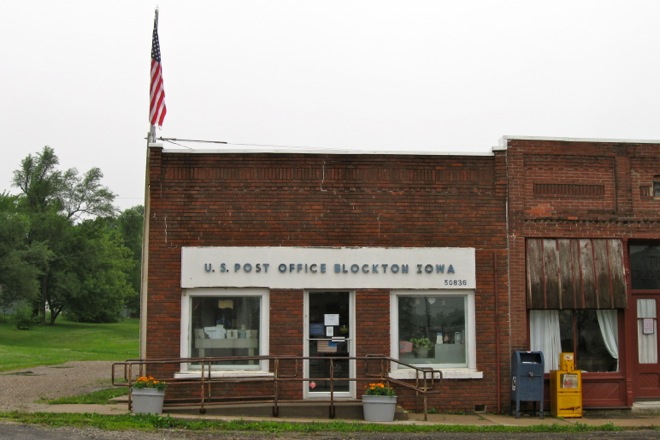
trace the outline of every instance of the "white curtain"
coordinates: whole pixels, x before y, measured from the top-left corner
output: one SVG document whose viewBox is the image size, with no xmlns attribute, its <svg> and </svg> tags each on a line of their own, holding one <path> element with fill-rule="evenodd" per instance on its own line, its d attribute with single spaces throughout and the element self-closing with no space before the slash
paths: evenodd
<svg viewBox="0 0 660 440">
<path fill-rule="evenodd" d="M 558 310 L 530 310 L 530 347 L 532 351 L 539 351 L 543 352 L 544 358 L 544 370 L 547 374 L 551 370 L 558 369 L 559 365 L 559 356 L 562 350 L 561 346 L 559 316 Z"/>
<path fill-rule="evenodd" d="M 603 309 L 596 310 L 600 330 L 607 349 L 612 358 L 617 360 L 617 366 L 616 371 L 619 371 L 619 360 L 618 339 L 617 310 Z"/>
</svg>

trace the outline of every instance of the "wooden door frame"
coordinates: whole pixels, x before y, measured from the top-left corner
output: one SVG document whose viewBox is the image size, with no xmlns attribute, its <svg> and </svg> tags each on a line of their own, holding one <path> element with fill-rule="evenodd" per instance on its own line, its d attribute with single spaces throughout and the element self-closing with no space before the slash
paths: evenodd
<svg viewBox="0 0 660 440">
<path fill-rule="evenodd" d="M 640 388 L 640 374 L 648 372 L 657 372 L 660 361 L 655 364 L 639 364 L 638 339 L 637 299 L 654 299 L 656 302 L 656 317 L 658 308 L 660 308 L 660 293 L 653 291 L 637 291 L 631 292 L 627 316 L 627 335 L 626 342 L 629 348 L 628 352 L 629 360 L 628 365 L 630 366 L 631 390 L 633 400 L 644 399 L 656 399 L 660 398 L 660 386 L 656 391 L 649 393 Z"/>
</svg>

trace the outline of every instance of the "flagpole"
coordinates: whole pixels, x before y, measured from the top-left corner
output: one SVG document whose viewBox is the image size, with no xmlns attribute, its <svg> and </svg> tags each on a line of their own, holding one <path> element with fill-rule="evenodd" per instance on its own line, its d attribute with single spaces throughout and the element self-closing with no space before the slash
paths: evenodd
<svg viewBox="0 0 660 440">
<path fill-rule="evenodd" d="M 141 271 L 139 353 L 141 359 L 145 359 L 147 355 L 147 322 L 149 258 L 150 226 L 150 166 L 151 148 L 163 147 L 156 142 L 156 122 L 162 125 L 165 111 L 164 95 L 160 62 L 160 49 L 158 39 L 158 7 L 155 11 L 154 26 L 152 35 L 150 89 L 149 122 L 150 127 L 147 140 L 145 172 L 144 203 L 143 232 Z M 161 94 L 160 99 L 154 100 L 154 90 Z M 157 62 L 157 71 L 154 71 L 154 61 Z M 156 78 L 157 84 L 153 83 Z"/>
</svg>

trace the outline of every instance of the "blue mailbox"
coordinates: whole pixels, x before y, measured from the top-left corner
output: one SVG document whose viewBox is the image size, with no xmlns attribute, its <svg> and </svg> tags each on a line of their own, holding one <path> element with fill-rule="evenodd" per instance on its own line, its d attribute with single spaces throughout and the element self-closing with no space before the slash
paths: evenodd
<svg viewBox="0 0 660 440">
<path fill-rule="evenodd" d="M 511 382 L 511 407 L 510 411 L 513 415 L 515 406 L 515 416 L 517 419 L 520 415 L 520 402 L 533 402 L 533 414 L 536 413 L 536 404 L 539 403 L 539 414 L 542 419 L 544 415 L 543 403 L 544 397 L 544 357 L 542 352 L 538 351 L 521 351 L 515 350 L 512 355 L 511 367 L 512 371 Z"/>
</svg>

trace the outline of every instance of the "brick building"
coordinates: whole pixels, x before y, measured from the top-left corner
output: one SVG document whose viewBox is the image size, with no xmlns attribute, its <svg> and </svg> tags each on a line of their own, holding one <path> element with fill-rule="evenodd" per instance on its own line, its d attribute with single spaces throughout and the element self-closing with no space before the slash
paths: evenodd
<svg viewBox="0 0 660 440">
<path fill-rule="evenodd" d="M 660 398 L 657 358 L 657 312 L 660 293 L 658 224 L 660 219 L 660 149 L 659 144 L 512 138 L 490 154 L 468 155 L 301 152 L 173 151 L 152 144 L 148 160 L 146 283 L 142 300 L 141 354 L 144 359 L 169 358 L 236 357 L 215 366 L 214 374 L 230 377 L 269 375 L 272 363 L 243 359 L 250 355 L 357 357 L 381 353 L 398 360 L 389 375 L 400 380 L 412 379 L 410 364 L 443 370 L 442 394 L 431 397 L 428 405 L 442 411 L 507 410 L 510 398 L 510 362 L 512 349 L 576 351 L 577 366 L 585 370 L 585 406 L 629 407 L 636 398 Z M 292 384 L 283 391 L 291 399 L 321 399 L 328 396 L 327 382 L 315 379 L 327 376 L 328 363 L 309 360 L 303 365 L 308 382 Z M 360 398 L 360 383 L 337 381 L 336 398 Z M 332 364 L 335 377 L 354 377 L 361 364 L 347 361 Z M 189 377 L 199 374 L 193 361 L 170 374 Z M 400 404 L 413 406 L 413 394 L 400 390 Z M 540 337 L 538 328 L 556 328 L 557 338 Z M 411 344 L 421 338 L 430 339 L 426 354 Z M 582 339 L 601 335 L 599 344 Z"/>
<path fill-rule="evenodd" d="M 583 371 L 583 403 L 585 407 L 630 407 L 636 399 L 660 399 L 660 367 L 658 363 L 657 318 L 660 296 L 660 147 L 657 143 L 547 139 L 506 139 L 508 187 L 508 225 L 513 346 L 544 350 L 547 364 L 556 365 L 558 349 L 575 353 L 577 367 Z M 541 337 L 554 334 L 554 341 Z"/>
</svg>

